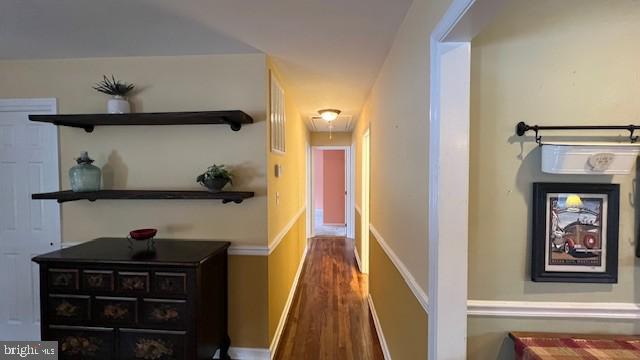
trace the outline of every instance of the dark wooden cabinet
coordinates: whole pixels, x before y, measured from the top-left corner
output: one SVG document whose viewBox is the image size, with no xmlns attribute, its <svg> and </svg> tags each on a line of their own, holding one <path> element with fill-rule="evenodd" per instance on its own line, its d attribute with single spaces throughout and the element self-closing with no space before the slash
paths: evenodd
<svg viewBox="0 0 640 360">
<path fill-rule="evenodd" d="M 80 245 L 38 256 L 33 259 L 40 267 L 41 333 L 43 340 L 58 341 L 60 359 L 149 359 L 162 360 L 211 359 L 216 351 L 220 349 L 221 359 L 226 359 L 230 341 L 228 336 L 227 259 L 228 242 L 173 240 L 155 240 L 155 254 L 141 257 L 128 247 L 127 239 L 101 238 Z"/>
</svg>

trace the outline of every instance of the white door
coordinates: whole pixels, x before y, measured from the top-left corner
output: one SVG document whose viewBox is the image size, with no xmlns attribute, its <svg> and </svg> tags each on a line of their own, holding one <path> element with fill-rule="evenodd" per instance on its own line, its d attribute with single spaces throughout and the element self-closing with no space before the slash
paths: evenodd
<svg viewBox="0 0 640 360">
<path fill-rule="evenodd" d="M 59 205 L 54 201 L 31 200 L 31 193 L 54 191 L 59 191 L 58 150 L 58 136 L 56 127 L 50 124 L 29 122 L 28 114 L 56 114 L 56 99 L 0 99 L 0 296 L 0 340 L 40 340 L 39 277 L 37 264 L 30 262 L 33 256 L 52 251 L 60 248 L 60 224 Z"/>
</svg>

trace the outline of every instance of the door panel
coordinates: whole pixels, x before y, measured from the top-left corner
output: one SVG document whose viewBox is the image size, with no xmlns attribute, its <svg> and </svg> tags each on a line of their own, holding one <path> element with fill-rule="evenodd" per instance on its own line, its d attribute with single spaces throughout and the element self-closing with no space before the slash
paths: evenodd
<svg viewBox="0 0 640 360">
<path fill-rule="evenodd" d="M 58 151 L 58 135 L 56 127 L 50 124 L 37 124 L 28 121 L 28 114 L 56 114 L 55 99 L 11 100 L 0 100 L 0 288 L 7 289 L 0 297 L 0 340 L 36 340 L 40 338 L 39 289 L 38 265 L 30 261 L 33 256 L 58 249 L 60 245 L 60 224 L 59 205 L 52 201 L 31 201 L 31 193 L 59 190 Z"/>
<path fill-rule="evenodd" d="M 345 150 L 324 150 L 323 159 L 324 157 L 323 181 L 324 191 L 323 195 L 324 199 L 324 207 L 323 211 L 324 219 L 324 224 L 337 225 L 346 225 L 345 210 L 346 191 L 345 176 Z"/>
</svg>

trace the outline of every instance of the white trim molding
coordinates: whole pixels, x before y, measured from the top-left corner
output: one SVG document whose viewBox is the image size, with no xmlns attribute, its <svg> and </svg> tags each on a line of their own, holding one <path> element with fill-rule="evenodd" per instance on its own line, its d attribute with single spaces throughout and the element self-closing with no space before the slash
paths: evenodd
<svg viewBox="0 0 640 360">
<path fill-rule="evenodd" d="M 367 299 L 369 306 L 370 312 L 372 316 L 374 323 L 375 328 L 379 339 L 383 354 L 385 360 L 391 360 L 391 357 L 387 342 L 384 336 L 383 330 L 381 325 L 372 299 L 371 294 L 368 294 Z"/>
<path fill-rule="evenodd" d="M 229 355 L 232 359 L 237 360 L 269 360 L 269 349 L 263 348 L 248 348 L 231 347 L 229 350 Z M 219 359 L 219 351 L 218 350 L 212 359 Z"/>
<path fill-rule="evenodd" d="M 359 271 L 362 273 L 362 267 L 360 258 L 356 247 L 354 245 L 354 254 L 357 266 Z"/>
<path fill-rule="evenodd" d="M 239 245 L 232 244 L 228 250 L 228 255 L 241 256 L 268 256 L 271 252 L 268 246 Z"/>
<path fill-rule="evenodd" d="M 508 0 L 454 0 L 436 25 L 429 38 L 430 54 L 429 148 L 428 216 L 429 272 L 429 296 L 430 304 L 428 338 L 428 360 L 463 359 L 467 357 L 467 265 L 468 235 L 469 167 L 471 40 L 496 17 L 499 11 L 507 4 Z"/>
<path fill-rule="evenodd" d="M 300 217 L 306 209 L 306 205 L 301 207 L 298 211 L 292 218 L 284 227 L 274 238 L 269 244 L 268 249 L 268 256 L 277 248 L 280 243 L 289 232 L 291 229 L 297 222 Z"/>
<path fill-rule="evenodd" d="M 373 224 L 369 224 L 369 229 L 392 262 L 400 273 L 408 287 L 410 288 L 416 298 L 423 308 L 426 313 L 429 313 L 429 302 L 428 297 L 424 290 L 422 289 L 413 276 L 404 264 L 395 253 L 376 229 Z"/>
<path fill-rule="evenodd" d="M 287 300 L 281 314 L 277 328 L 269 348 L 270 359 L 274 359 L 280 340 L 281 336 L 289 314 L 290 310 L 298 285 L 304 266 L 308 252 L 309 248 L 309 244 L 307 241 L 307 245 L 301 259 L 292 284 L 290 290 Z"/>
<path fill-rule="evenodd" d="M 640 303 L 600 303 L 578 302 L 546 302 L 514 301 L 474 300 L 468 300 L 468 316 L 475 316 L 545 318 L 618 319 L 630 319 L 635 320 L 640 319 Z"/>
</svg>

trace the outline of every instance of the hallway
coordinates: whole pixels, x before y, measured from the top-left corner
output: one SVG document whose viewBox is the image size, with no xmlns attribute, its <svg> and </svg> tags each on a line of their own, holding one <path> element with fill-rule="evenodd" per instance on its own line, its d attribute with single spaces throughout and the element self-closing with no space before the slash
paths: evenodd
<svg viewBox="0 0 640 360">
<path fill-rule="evenodd" d="M 275 359 L 352 359 L 373 360 L 384 359 L 372 318 L 368 310 L 366 275 L 361 274 L 356 267 L 352 241 L 343 237 L 325 237 L 312 239 L 298 290 L 294 299 Z"/>
</svg>

